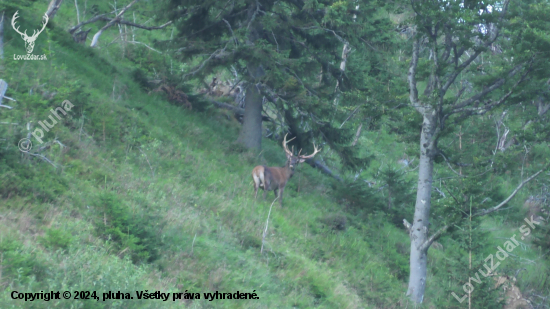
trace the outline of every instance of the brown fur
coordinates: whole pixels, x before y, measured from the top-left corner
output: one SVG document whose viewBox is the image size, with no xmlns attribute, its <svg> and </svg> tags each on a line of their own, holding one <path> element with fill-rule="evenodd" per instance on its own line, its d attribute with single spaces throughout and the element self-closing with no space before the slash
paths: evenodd
<svg viewBox="0 0 550 309">
<path fill-rule="evenodd" d="M 288 181 L 292 176 L 294 172 L 294 168 L 299 164 L 312 157 L 319 151 L 314 145 L 315 150 L 313 154 L 308 156 L 302 155 L 295 156 L 287 147 L 286 136 L 285 134 L 283 145 L 287 157 L 287 161 L 284 167 L 277 167 L 257 166 L 253 169 L 252 174 L 254 184 L 255 200 L 257 197 L 258 190 L 261 186 L 264 191 L 263 197 L 266 198 L 267 191 L 274 191 L 275 197 L 279 198 L 280 206 L 283 207 L 283 195 L 284 189 Z"/>
<path fill-rule="evenodd" d="M 278 197 L 282 208 L 283 203 L 282 202 L 284 189 L 288 181 L 293 176 L 295 165 L 302 162 L 298 157 L 292 157 L 287 159 L 287 164 L 283 167 L 275 167 L 257 166 L 253 169 L 252 174 L 254 183 L 255 197 L 256 199 L 258 190 L 261 186 L 264 191 L 263 197 L 266 199 L 267 191 L 274 191 L 275 197 Z"/>
</svg>

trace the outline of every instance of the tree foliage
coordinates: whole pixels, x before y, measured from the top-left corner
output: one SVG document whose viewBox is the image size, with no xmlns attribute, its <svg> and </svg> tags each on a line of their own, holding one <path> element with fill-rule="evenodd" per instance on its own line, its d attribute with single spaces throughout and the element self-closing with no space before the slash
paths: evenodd
<svg viewBox="0 0 550 309">
<path fill-rule="evenodd" d="M 173 41 L 182 60 L 193 56 L 198 64 L 183 74 L 184 78 L 203 78 L 213 71 L 222 68 L 235 71 L 247 82 L 256 84 L 279 118 L 284 120 L 284 131 L 288 127 L 292 134 L 298 136 L 293 146 L 307 150 L 312 141 L 322 141 L 339 154 L 344 166 L 356 169 L 366 164 L 357 151 L 357 147 L 350 147 L 358 126 L 344 125 L 350 114 L 357 113 L 359 119 L 366 117 L 378 118 L 380 114 L 378 100 L 385 100 L 390 95 L 377 93 L 374 89 L 386 83 L 387 73 L 384 69 L 383 58 L 374 46 L 381 47 L 393 44 L 394 35 L 385 8 L 388 4 L 381 1 L 372 2 L 360 1 L 248 1 L 169 1 L 169 18 L 177 21 L 179 31 L 178 38 Z M 265 74 L 258 80 L 251 77 L 250 67 L 261 66 Z"/>
</svg>

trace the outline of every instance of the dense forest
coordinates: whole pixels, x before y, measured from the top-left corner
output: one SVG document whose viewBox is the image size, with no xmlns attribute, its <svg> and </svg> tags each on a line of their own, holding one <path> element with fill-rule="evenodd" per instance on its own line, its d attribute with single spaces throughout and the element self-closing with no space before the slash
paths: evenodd
<svg viewBox="0 0 550 309">
<path fill-rule="evenodd" d="M 0 229 L 0 308 L 439 308 L 550 309 L 550 14 L 550 2 L 544 0 L 452 1 L 274 0 L 111 0 L 0 0 Z"/>
</svg>

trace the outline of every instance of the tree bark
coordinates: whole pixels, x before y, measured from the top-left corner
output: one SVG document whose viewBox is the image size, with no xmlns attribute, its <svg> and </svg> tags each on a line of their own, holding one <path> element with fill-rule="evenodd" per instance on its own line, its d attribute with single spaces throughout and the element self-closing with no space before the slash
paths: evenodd
<svg viewBox="0 0 550 309">
<path fill-rule="evenodd" d="M 4 45 L 3 43 L 4 29 L 3 25 L 4 21 L 4 12 L 2 12 L 2 16 L 0 18 L 0 59 L 2 59 L 4 58 L 3 45 Z"/>
<path fill-rule="evenodd" d="M 263 97 L 257 84 L 265 74 L 263 69 L 261 63 L 253 63 L 252 61 L 247 64 L 248 73 L 250 74 L 251 80 L 246 89 L 244 118 L 240 133 L 237 141 L 247 148 L 261 149 L 262 127 L 262 101 Z M 258 12 L 260 3 L 256 2 L 249 7 L 248 14 L 248 20 L 249 20 L 247 29 L 251 26 L 246 43 L 250 48 L 254 48 L 254 43 L 260 36 L 259 32 L 261 25 L 257 23 L 253 23 Z"/>
<path fill-rule="evenodd" d="M 226 109 L 234 112 L 235 117 L 238 121 L 242 123 L 242 118 L 244 118 L 245 109 L 222 102 L 214 100 L 207 100 L 211 103 L 217 107 L 220 108 Z M 272 119 L 267 116 L 263 115 L 262 116 L 262 122 L 266 121 L 269 122 L 273 121 Z"/>
<path fill-rule="evenodd" d="M 422 303 L 425 289 L 427 268 L 427 252 L 431 242 L 428 236 L 428 230 L 431 200 L 431 196 L 434 158 L 436 153 L 436 145 L 433 136 L 436 129 L 435 112 L 428 108 L 423 114 L 423 124 L 420 141 L 420 154 L 419 171 L 416 203 L 415 208 L 414 219 L 410 233 L 411 242 L 410 263 L 410 273 L 409 284 L 407 294 L 415 303 Z"/>
<path fill-rule="evenodd" d="M 422 304 L 426 285 L 427 261 L 427 253 L 430 245 L 448 229 L 449 225 L 444 226 L 430 236 L 428 234 L 434 161 L 437 151 L 437 141 L 447 119 L 452 115 L 456 114 L 455 123 L 473 115 L 481 115 L 503 104 L 519 84 L 524 81 L 531 70 L 531 66 L 534 58 L 510 68 L 507 74 L 487 85 L 483 86 L 481 90 L 464 99 L 461 97 L 465 90 L 463 85 L 456 95 L 453 103 L 446 100 L 445 96 L 452 85 L 456 85 L 458 77 L 488 48 L 494 43 L 499 34 L 500 26 L 488 32 L 488 36 L 483 40 L 481 45 L 486 48 L 476 48 L 463 62 L 461 58 L 462 54 L 472 47 L 466 44 L 458 48 L 452 38 L 456 35 L 451 31 L 438 35 L 437 30 L 440 23 L 424 17 L 413 29 L 412 55 L 408 73 L 409 97 L 411 104 L 423 117 L 422 131 L 420 138 L 420 157 L 417 194 L 413 224 L 403 221 L 409 231 L 411 241 L 410 264 L 410 275 L 407 295 L 416 304 Z M 420 45 L 423 40 L 422 36 L 427 37 L 431 53 L 428 62 L 432 62 L 430 77 L 426 79 L 427 87 L 424 93 L 428 98 L 423 102 L 419 99 L 416 76 L 420 53 Z M 485 99 L 491 92 L 503 86 L 522 71 L 524 71 L 519 78 L 500 99 L 496 100 Z M 510 0 L 505 0 L 497 24 L 500 25 L 503 20 Z M 426 34 L 415 33 L 417 28 L 427 30 Z M 455 62 L 454 68 L 447 65 Z M 450 54 L 454 55 L 449 63 Z M 451 68 L 451 73 L 444 71 Z M 438 40 L 444 36 L 444 41 Z"/>
<path fill-rule="evenodd" d="M 262 96 L 254 83 L 250 83 L 247 87 L 245 99 L 245 106 L 243 124 L 237 141 L 247 148 L 261 149 L 262 127 Z"/>
<path fill-rule="evenodd" d="M 50 4 L 49 5 L 45 14 L 47 15 L 49 19 L 53 19 L 53 18 L 60 7 L 60 4 L 61 6 L 63 0 L 51 0 Z"/>
</svg>

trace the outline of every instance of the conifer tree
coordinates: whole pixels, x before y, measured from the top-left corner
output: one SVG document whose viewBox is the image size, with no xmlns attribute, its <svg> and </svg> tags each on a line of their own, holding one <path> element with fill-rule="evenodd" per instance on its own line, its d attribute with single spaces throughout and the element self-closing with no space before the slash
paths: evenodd
<svg viewBox="0 0 550 309">
<path fill-rule="evenodd" d="M 368 111 L 375 111 L 380 104 L 375 104 L 380 95 L 374 89 L 385 83 L 385 71 L 380 70 L 381 60 L 380 53 L 372 50 L 383 43 L 390 44 L 393 35 L 387 15 L 381 14 L 385 2 L 351 1 L 318 1 L 288 0 L 284 1 L 250 0 L 224 2 L 211 0 L 199 1 L 173 0 L 168 3 L 167 12 L 180 30 L 178 37 L 172 41 L 182 58 L 200 57 L 200 64 L 184 74 L 184 78 L 201 77 L 216 69 L 234 67 L 247 83 L 244 123 L 238 140 L 249 148 L 260 148 L 262 100 L 271 102 L 293 134 L 299 137 L 294 141 L 296 148 L 309 147 L 313 141 L 326 143 L 340 155 L 345 166 L 353 168 L 363 165 L 367 162 L 360 159 L 355 148 L 350 146 L 357 132 L 358 123 Z M 368 95 L 375 106 L 364 104 Z"/>
</svg>

